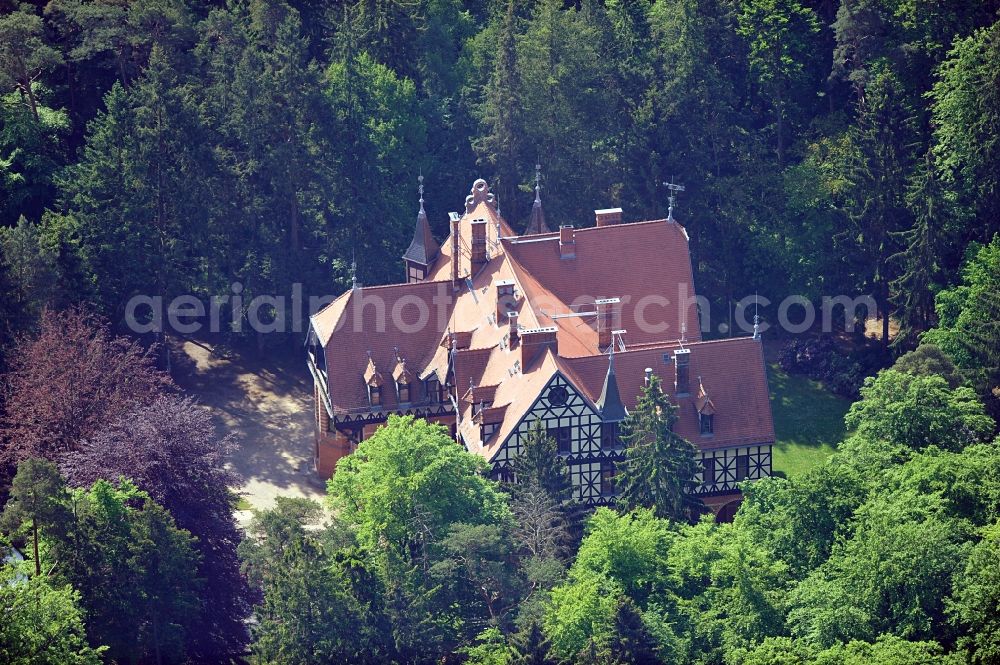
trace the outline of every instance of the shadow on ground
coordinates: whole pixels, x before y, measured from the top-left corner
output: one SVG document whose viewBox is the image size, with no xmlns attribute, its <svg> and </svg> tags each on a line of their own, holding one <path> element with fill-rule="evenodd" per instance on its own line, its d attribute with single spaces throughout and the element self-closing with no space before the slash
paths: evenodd
<svg viewBox="0 0 1000 665">
<path fill-rule="evenodd" d="M 258 509 L 271 507 L 277 495 L 322 499 L 324 486 L 312 467 L 312 384 L 302 356 L 284 352 L 267 353 L 260 358 L 223 349 L 210 343 L 188 340 L 171 340 L 172 373 L 177 384 L 212 412 L 220 433 L 235 433 L 239 439 L 238 450 L 231 456 L 230 465 L 243 479 L 243 496 L 245 502 Z"/>
</svg>

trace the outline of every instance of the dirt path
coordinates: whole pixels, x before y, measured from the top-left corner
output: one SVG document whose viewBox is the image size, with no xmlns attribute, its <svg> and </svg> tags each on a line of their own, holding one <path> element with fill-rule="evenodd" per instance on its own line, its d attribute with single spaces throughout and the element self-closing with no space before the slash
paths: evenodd
<svg viewBox="0 0 1000 665">
<path fill-rule="evenodd" d="M 234 432 L 239 438 L 239 447 L 229 462 L 243 479 L 243 503 L 259 509 L 270 507 L 278 495 L 323 499 L 324 484 L 313 471 L 312 460 L 311 384 L 304 363 L 299 359 L 277 355 L 256 362 L 239 356 L 224 357 L 214 351 L 210 344 L 188 341 L 178 341 L 172 345 L 173 375 L 178 384 L 210 410 L 221 432 Z M 249 518 L 249 510 L 243 510 L 238 513 L 241 522 Z"/>
</svg>

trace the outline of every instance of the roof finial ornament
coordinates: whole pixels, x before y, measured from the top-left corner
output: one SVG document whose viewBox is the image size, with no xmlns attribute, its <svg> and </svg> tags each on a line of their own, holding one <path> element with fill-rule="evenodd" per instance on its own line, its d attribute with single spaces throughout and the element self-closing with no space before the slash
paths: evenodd
<svg viewBox="0 0 1000 665">
<path fill-rule="evenodd" d="M 352 286 L 352 290 L 357 290 L 360 285 L 357 278 L 357 267 L 355 254 L 355 250 L 352 246 L 352 261 L 350 271 L 351 280 Z"/>
<path fill-rule="evenodd" d="M 755 291 L 755 299 L 754 303 L 755 307 L 754 323 L 753 328 L 753 340 L 760 340 L 760 318 L 758 312 L 758 301 L 757 294 Z"/>
<path fill-rule="evenodd" d="M 419 205 L 420 204 L 419 212 L 425 214 L 424 205 L 424 187 L 423 182 L 424 178 L 421 172 L 418 176 Z"/>
<path fill-rule="evenodd" d="M 535 196 L 529 220 L 525 231 L 525 235 L 533 235 L 537 234 L 548 233 L 549 229 L 545 222 L 545 218 L 540 197 L 541 164 L 536 162 L 535 169 Z"/>
<path fill-rule="evenodd" d="M 667 222 L 673 222 L 677 221 L 673 217 L 673 211 L 675 199 L 675 192 L 681 192 L 685 191 L 685 186 L 673 183 L 674 178 L 671 175 L 671 180 L 663 183 L 667 187 L 670 192 L 668 199 L 669 204 Z"/>
</svg>

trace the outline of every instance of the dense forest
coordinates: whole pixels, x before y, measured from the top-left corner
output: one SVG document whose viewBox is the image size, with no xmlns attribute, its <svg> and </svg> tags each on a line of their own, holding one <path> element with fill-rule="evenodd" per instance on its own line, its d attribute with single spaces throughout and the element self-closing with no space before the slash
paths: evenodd
<svg viewBox="0 0 1000 665">
<path fill-rule="evenodd" d="M 0 663 L 377 663 L 819 665 L 1000 664 L 1000 12 L 998 0 L 532 0 L 191 1 L 180 0 L 0 0 Z M 688 493 L 696 470 L 693 445 L 672 434 L 674 407 L 652 379 L 623 429 L 630 442 L 615 509 L 583 510 L 568 498 L 569 479 L 552 441 L 539 431 L 517 463 L 517 483 L 498 483 L 439 426 L 397 417 L 340 463 L 323 504 L 285 497 L 241 527 L 235 517 L 240 481 L 224 462 L 237 442 L 175 384 L 149 341 L 124 334 L 125 304 L 134 295 L 268 295 L 337 293 L 351 284 L 353 261 L 363 283 L 398 282 L 417 207 L 417 178 L 422 174 L 428 215 L 439 239 L 475 176 L 488 179 L 504 216 L 520 231 L 528 217 L 538 163 L 549 224 L 589 225 L 595 208 L 621 205 L 628 221 L 666 216 L 668 180 L 686 185 L 673 212 L 689 231 L 698 288 L 723 313 L 750 292 L 770 298 L 872 294 L 884 328 L 873 361 L 816 337 L 788 341 L 780 362 L 856 399 L 846 417 L 848 435 L 829 459 L 803 474 L 743 484 L 745 499 L 732 524 L 717 524 Z M 299 333 L 256 337 L 255 352 L 302 344 Z M 228 341 L 249 341 L 250 330 L 233 328 Z"/>
<path fill-rule="evenodd" d="M 336 294 L 349 284 L 352 255 L 364 284 L 398 280 L 416 209 L 416 176 L 425 176 L 427 209 L 439 238 L 475 176 L 489 180 L 504 214 L 517 229 L 527 222 L 536 162 L 542 166 L 545 212 L 551 223 L 591 224 L 593 208 L 621 205 L 628 219 L 665 217 L 668 178 L 686 185 L 676 212 L 691 234 L 699 292 L 724 308 L 753 291 L 772 298 L 869 293 L 900 322 L 904 346 L 936 322 L 935 293 L 953 283 L 970 243 L 987 243 L 1000 228 L 1000 29 L 997 2 L 702 0 L 530 0 L 462 3 L 452 0 L 190 3 L 183 0 L 60 0 L 21 4 L 6 0 L 0 6 L 0 216 L 6 337 L 30 326 L 42 304 L 87 301 L 117 322 L 130 295 L 228 294 L 237 281 L 244 295 L 288 293 L 300 281 L 307 293 Z"/>
</svg>

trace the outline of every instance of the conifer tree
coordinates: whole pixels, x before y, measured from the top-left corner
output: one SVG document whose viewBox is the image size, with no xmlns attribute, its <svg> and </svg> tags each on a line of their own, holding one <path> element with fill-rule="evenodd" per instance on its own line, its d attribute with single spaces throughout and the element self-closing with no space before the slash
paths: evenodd
<svg viewBox="0 0 1000 665">
<path fill-rule="evenodd" d="M 931 153 L 928 153 L 912 178 L 906 197 L 907 203 L 913 212 L 914 223 L 908 230 L 896 233 L 905 248 L 891 258 L 900 262 L 899 275 L 890 285 L 893 291 L 893 298 L 899 310 L 900 332 L 894 345 L 913 345 L 919 333 L 929 328 L 934 322 L 934 286 L 939 283 L 941 269 L 940 264 L 943 246 L 941 237 L 946 216 L 943 212 L 948 204 L 937 176 Z"/>
<path fill-rule="evenodd" d="M 701 511 L 701 501 L 691 494 L 699 468 L 694 446 L 672 430 L 677 420 L 677 409 L 662 390 L 660 378 L 654 375 L 644 388 L 637 404 L 623 424 L 624 433 L 623 438 L 627 443 L 626 458 L 620 465 L 618 507 L 625 512 L 639 507 L 652 508 L 657 517 L 683 521 L 695 520 Z"/>
<path fill-rule="evenodd" d="M 551 642 L 543 632 L 538 621 L 532 621 L 530 625 L 510 637 L 510 647 L 511 655 L 508 661 L 508 665 L 554 665 L 557 661 L 550 655 Z"/>
<path fill-rule="evenodd" d="M 555 501 L 564 502 L 571 499 L 573 490 L 566 462 L 558 455 L 556 441 L 546 433 L 540 420 L 536 420 L 528 436 L 522 441 L 520 453 L 512 464 L 510 469 L 515 473 L 516 484 L 511 486 L 511 490 L 516 493 L 518 487 L 528 487 L 535 483 L 546 491 Z"/>
</svg>

